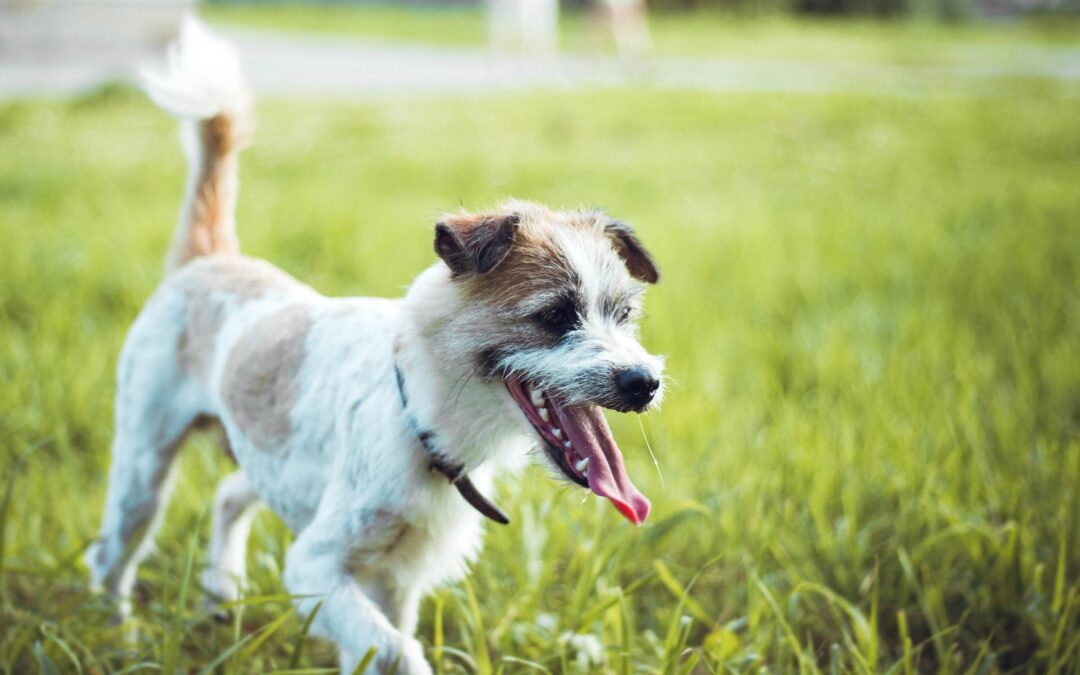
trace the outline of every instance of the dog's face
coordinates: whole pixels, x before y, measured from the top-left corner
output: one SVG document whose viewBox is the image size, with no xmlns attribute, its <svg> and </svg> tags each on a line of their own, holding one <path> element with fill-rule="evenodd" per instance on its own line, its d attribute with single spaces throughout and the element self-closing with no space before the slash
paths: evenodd
<svg viewBox="0 0 1080 675">
<path fill-rule="evenodd" d="M 662 360 L 646 352 L 636 337 L 643 284 L 658 281 L 658 269 L 629 227 L 597 211 L 553 212 L 533 204 L 514 202 L 491 214 L 449 216 L 436 226 L 435 250 L 450 269 L 463 301 L 459 310 L 439 330 L 470 363 L 474 374 L 507 389 L 547 451 L 546 455 L 567 478 L 608 498 L 633 522 L 641 523 L 649 512 L 649 501 L 634 488 L 624 469 L 621 455 L 599 408 L 640 412 L 657 403 L 661 394 Z"/>
</svg>

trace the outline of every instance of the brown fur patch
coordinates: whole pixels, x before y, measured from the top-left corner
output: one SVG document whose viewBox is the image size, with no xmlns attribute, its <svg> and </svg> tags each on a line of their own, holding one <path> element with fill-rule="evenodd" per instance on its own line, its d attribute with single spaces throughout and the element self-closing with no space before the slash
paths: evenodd
<svg viewBox="0 0 1080 675">
<path fill-rule="evenodd" d="M 484 274 L 489 272 L 501 262 L 512 246 L 520 216 L 512 214 L 480 214 L 449 217 L 436 225 L 435 251 L 451 269 L 455 277 L 474 272 Z"/>
<path fill-rule="evenodd" d="M 178 338 L 177 349 L 178 364 L 182 372 L 204 383 L 208 382 L 213 362 L 217 337 L 227 318 L 226 295 L 243 302 L 257 299 L 272 289 L 283 289 L 298 283 L 290 276 L 268 263 L 238 256 L 214 256 L 188 268 L 185 278 L 187 321 Z"/>
<path fill-rule="evenodd" d="M 642 281 L 654 284 L 659 281 L 659 270 L 654 260 L 638 239 L 630 226 L 619 221 L 613 221 L 606 226 L 605 230 L 611 238 L 617 252 L 623 260 L 632 276 Z"/>
<path fill-rule="evenodd" d="M 471 298 L 483 302 L 491 302 L 507 308 L 519 307 L 523 301 L 544 292 L 555 293 L 572 291 L 578 283 L 577 276 L 570 262 L 550 237 L 551 227 L 561 225 L 555 223 L 557 215 L 545 209 L 543 214 L 533 214 L 519 224 L 514 243 L 499 265 L 488 273 L 469 279 L 466 283 L 466 291 Z"/>
<path fill-rule="evenodd" d="M 222 113 L 202 122 L 199 127 L 200 141 L 203 149 L 202 164 L 187 218 L 188 222 L 182 225 L 182 229 L 169 254 L 167 269 L 174 270 L 196 257 L 219 253 L 235 253 L 239 250 L 232 220 L 238 152 L 247 135 L 233 116 Z"/>
<path fill-rule="evenodd" d="M 358 543 L 349 549 L 344 564 L 345 568 L 356 577 L 370 571 L 372 559 L 386 555 L 399 546 L 415 529 L 396 512 L 388 509 L 377 509 L 369 516 L 369 525 L 363 528 L 362 536 L 356 538 Z"/>
<path fill-rule="evenodd" d="M 204 383 L 208 381 L 213 362 L 215 342 L 224 322 L 224 308 L 221 302 L 204 295 L 189 296 L 187 308 L 187 321 L 179 336 L 177 346 L 177 358 L 179 367 L 182 372 Z"/>
<path fill-rule="evenodd" d="M 260 448 L 272 450 L 291 435 L 291 413 L 299 392 L 299 373 L 306 355 L 305 344 L 312 325 L 309 306 L 293 305 L 258 320 L 231 349 L 223 374 L 221 395 L 236 425 Z"/>
<path fill-rule="evenodd" d="M 551 235 L 556 215 L 544 209 L 530 205 L 515 204 L 510 207 L 521 216 L 512 247 L 498 265 L 485 274 L 471 274 L 457 280 L 468 302 L 462 304 L 462 311 L 441 327 L 435 339 L 443 343 L 440 348 L 452 353 L 466 346 L 472 353 L 472 359 L 477 372 L 483 375 L 494 375 L 497 362 L 509 351 L 525 348 L 543 348 L 555 345 L 562 337 L 541 326 L 532 316 L 543 307 L 537 304 L 570 298 L 576 294 L 579 280 L 570 262 L 557 245 Z M 525 206 L 527 210 L 517 211 L 517 206 Z"/>
<path fill-rule="evenodd" d="M 503 306 L 512 307 L 545 292 L 562 292 L 569 297 L 579 284 L 579 278 L 566 254 L 555 241 L 555 232 L 560 229 L 577 230 L 595 238 L 597 246 L 611 249 L 623 262 L 633 277 L 653 283 L 659 277 L 654 263 L 628 226 L 612 219 L 601 211 L 552 211 L 542 206 L 529 203 L 515 203 L 508 207 L 516 210 L 519 221 L 513 245 L 501 263 L 489 273 L 466 280 L 466 292 L 476 300 L 490 299 Z M 618 289 L 623 296 L 627 289 Z"/>
<path fill-rule="evenodd" d="M 233 135 L 233 119 L 227 115 L 219 114 L 203 123 L 200 128 L 202 144 L 205 150 L 201 176 L 190 225 L 192 253 L 196 256 L 237 251 L 236 241 L 233 237 L 222 236 L 230 233 L 222 232 L 221 222 L 230 216 L 225 212 L 228 207 L 224 205 L 227 175 L 233 168 L 230 164 L 236 161 L 237 142 Z"/>
<path fill-rule="evenodd" d="M 612 237 L 606 230 L 613 220 L 600 211 L 552 211 L 540 205 L 526 202 L 510 202 L 493 214 L 445 216 L 441 224 L 451 223 L 468 234 L 470 226 L 481 226 L 512 216 L 516 224 L 512 245 L 498 264 L 486 273 L 459 274 L 454 268 L 454 260 L 443 256 L 466 300 L 455 315 L 447 317 L 435 330 L 435 339 L 447 354 L 468 349 L 477 374 L 497 375 L 497 365 L 506 355 L 518 350 L 553 347 L 564 338 L 568 329 L 546 322 L 541 315 L 557 307 L 572 308 L 577 320 L 588 320 L 588 312 L 597 311 L 616 316 L 635 297 L 637 285 L 625 272 L 626 266 Z M 586 292 L 581 273 L 609 274 L 598 298 L 583 297 Z M 576 270 L 573 260 L 579 258 L 577 251 L 564 251 L 565 241 L 587 248 L 580 253 L 601 266 L 600 270 Z"/>
</svg>

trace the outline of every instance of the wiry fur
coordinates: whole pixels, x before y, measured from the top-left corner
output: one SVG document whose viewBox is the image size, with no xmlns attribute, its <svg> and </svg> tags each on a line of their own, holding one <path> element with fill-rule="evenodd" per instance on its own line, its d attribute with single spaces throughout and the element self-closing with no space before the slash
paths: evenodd
<svg viewBox="0 0 1080 675">
<path fill-rule="evenodd" d="M 322 603 L 312 628 L 341 646 L 342 668 L 349 672 L 372 645 L 379 672 L 430 673 L 414 633 L 419 599 L 428 589 L 462 575 L 481 545 L 481 518 L 442 476 L 428 471 L 431 456 L 416 434 L 421 427 L 446 460 L 462 465 L 482 493 L 490 492 L 494 475 L 519 468 L 539 440 L 503 384 L 505 375 L 520 374 L 568 401 L 628 409 L 613 388 L 614 373 L 633 364 L 659 375 L 661 363 L 637 343 L 633 318 L 641 292 L 635 277 L 655 276 L 655 264 L 624 243 L 630 229 L 598 212 L 553 212 L 533 204 L 512 201 L 490 215 L 451 215 L 439 226 L 442 260 L 421 274 L 403 299 L 327 299 L 267 263 L 239 256 L 233 226 L 237 152 L 249 125 L 248 99 L 233 50 L 190 20 L 166 69 L 146 75 L 151 98 L 180 119 L 191 167 L 180 223 L 168 259 L 169 274 L 132 325 L 120 357 L 112 461 L 101 535 L 85 556 L 93 579 L 127 607 L 137 565 L 162 510 L 172 461 L 188 430 L 214 419 L 220 423 L 241 470 L 224 479 L 217 492 L 205 588 L 220 599 L 235 599 L 243 587 L 244 549 L 253 504 L 262 499 L 297 535 L 287 554 L 284 583 L 305 613 Z M 535 321 L 535 313 L 555 301 L 573 303 L 576 327 L 560 336 Z M 408 412 L 399 397 L 395 367 L 408 388 Z"/>
</svg>

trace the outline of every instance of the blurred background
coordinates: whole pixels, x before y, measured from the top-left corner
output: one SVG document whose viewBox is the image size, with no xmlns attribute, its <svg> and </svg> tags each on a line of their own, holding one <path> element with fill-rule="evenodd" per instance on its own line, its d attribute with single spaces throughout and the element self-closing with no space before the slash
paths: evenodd
<svg viewBox="0 0 1080 675">
<path fill-rule="evenodd" d="M 110 623 L 111 608 L 88 590 L 80 555 L 97 531 L 109 460 L 115 364 L 125 331 L 157 284 L 186 174 L 173 123 L 134 87 L 136 66 L 161 57 L 183 11 L 194 11 L 237 45 L 258 99 L 256 143 L 242 155 L 239 232 L 244 252 L 269 259 L 326 294 L 398 296 L 433 258 L 432 226 L 443 211 L 484 209 L 511 195 L 560 207 L 599 206 L 633 224 L 662 269 L 662 283 L 649 290 L 641 337 L 650 350 L 666 354 L 670 380 L 664 408 L 643 416 L 609 416 L 635 482 L 655 504 L 649 523 L 635 530 L 608 507 L 534 469 L 500 489 L 513 525 L 491 530 L 471 576 L 424 601 L 419 636 L 439 673 L 719 673 L 723 672 L 942 673 L 1080 673 L 1080 7 L 1075 0 L 608 0 L 372 3 L 0 0 L 0 672 L 329 672 L 336 658 L 328 644 L 308 640 L 279 580 L 290 535 L 269 512 L 257 518 L 247 556 L 251 586 L 228 624 L 217 623 L 196 579 L 206 553 L 214 486 L 232 468 L 209 434 L 189 441 L 155 554 L 140 568 L 135 620 L 124 627 Z"/>
<path fill-rule="evenodd" d="M 629 83 L 706 90 L 916 90 L 927 84 L 915 75 L 960 74 L 972 76 L 1037 75 L 1075 80 L 1080 70 L 1075 51 L 1065 49 L 1080 10 L 1079 0 L 618 0 L 411 0 L 399 3 L 299 2 L 293 3 L 216 0 L 199 9 L 240 43 L 258 90 L 293 95 L 313 93 L 355 98 L 385 93 L 625 85 Z M 180 14 L 196 9 L 192 0 L 2 0 L 0 14 L 0 94 L 79 93 L 110 79 L 129 80 L 134 64 L 158 52 L 175 34 Z M 922 66 L 912 73 L 891 66 Z"/>
</svg>

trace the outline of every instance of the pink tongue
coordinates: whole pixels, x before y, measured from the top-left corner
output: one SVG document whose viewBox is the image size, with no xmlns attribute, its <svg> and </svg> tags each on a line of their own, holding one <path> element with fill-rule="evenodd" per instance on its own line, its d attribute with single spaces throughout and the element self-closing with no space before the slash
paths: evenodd
<svg viewBox="0 0 1080 675">
<path fill-rule="evenodd" d="M 650 502 L 632 483 L 625 469 L 622 457 L 600 408 L 583 406 L 565 407 L 556 404 L 551 406 L 558 417 L 561 428 L 566 432 L 578 455 L 589 459 L 587 474 L 589 486 L 595 494 L 608 498 L 624 516 L 638 526 L 645 521 L 650 511 Z"/>
</svg>

